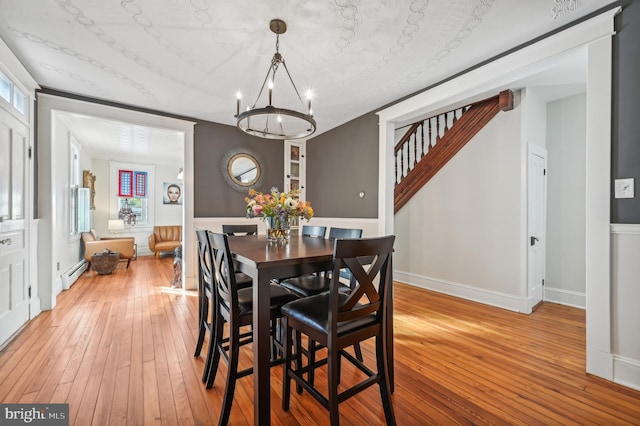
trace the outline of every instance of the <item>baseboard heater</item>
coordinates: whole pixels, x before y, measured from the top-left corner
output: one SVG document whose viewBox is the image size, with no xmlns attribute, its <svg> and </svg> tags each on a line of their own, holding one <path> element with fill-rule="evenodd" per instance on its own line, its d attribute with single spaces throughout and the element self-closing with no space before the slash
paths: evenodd
<svg viewBox="0 0 640 426">
<path fill-rule="evenodd" d="M 87 268 L 87 262 L 83 259 L 71 268 L 65 272 L 62 276 L 62 284 L 63 290 L 69 289 L 78 278 Z"/>
</svg>

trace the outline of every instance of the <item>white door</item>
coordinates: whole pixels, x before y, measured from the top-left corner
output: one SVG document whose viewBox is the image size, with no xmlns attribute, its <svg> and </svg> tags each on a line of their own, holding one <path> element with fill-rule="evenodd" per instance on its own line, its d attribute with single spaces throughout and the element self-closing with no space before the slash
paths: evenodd
<svg viewBox="0 0 640 426">
<path fill-rule="evenodd" d="M 543 289 L 545 274 L 546 224 L 546 149 L 530 144 L 528 164 L 528 255 L 528 305 L 529 311 L 543 300 Z"/>
<path fill-rule="evenodd" d="M 29 320 L 29 303 L 27 247 L 26 190 L 27 152 L 29 132 L 26 126 L 3 109 L 0 109 L 0 346 Z"/>
</svg>

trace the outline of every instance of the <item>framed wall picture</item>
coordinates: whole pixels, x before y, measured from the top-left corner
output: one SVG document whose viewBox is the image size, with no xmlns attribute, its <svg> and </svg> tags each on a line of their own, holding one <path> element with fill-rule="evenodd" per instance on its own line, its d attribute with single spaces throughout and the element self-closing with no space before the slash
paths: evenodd
<svg viewBox="0 0 640 426">
<path fill-rule="evenodd" d="M 90 202 L 90 209 L 95 211 L 95 182 L 96 178 L 94 174 L 89 170 L 83 170 L 83 188 L 89 188 Z"/>
<path fill-rule="evenodd" d="M 183 201 L 182 200 L 182 184 L 176 183 L 172 183 L 164 182 L 163 185 L 163 204 L 168 205 L 182 205 Z"/>
</svg>

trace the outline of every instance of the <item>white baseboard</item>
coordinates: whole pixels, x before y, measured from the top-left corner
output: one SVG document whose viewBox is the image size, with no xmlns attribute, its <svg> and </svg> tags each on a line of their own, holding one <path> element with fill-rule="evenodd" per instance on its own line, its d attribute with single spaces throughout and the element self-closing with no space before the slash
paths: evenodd
<svg viewBox="0 0 640 426">
<path fill-rule="evenodd" d="M 399 282 L 469 300 L 509 310 L 518 312 L 521 304 L 519 297 L 511 295 L 458 283 L 417 275 L 402 271 L 394 270 L 394 280 Z"/>
<path fill-rule="evenodd" d="M 544 286 L 544 301 L 556 303 L 570 306 L 583 309 L 586 309 L 586 294 L 582 292 L 578 292 Z"/>
<path fill-rule="evenodd" d="M 640 361 L 627 358 L 618 355 L 614 355 L 613 360 L 614 364 L 613 371 L 614 376 L 613 381 L 624 386 L 640 391 Z"/>
<path fill-rule="evenodd" d="M 77 263 L 63 274 L 61 275 L 62 289 L 67 290 L 73 285 L 78 278 L 87 268 L 87 262 L 83 259 Z"/>
</svg>

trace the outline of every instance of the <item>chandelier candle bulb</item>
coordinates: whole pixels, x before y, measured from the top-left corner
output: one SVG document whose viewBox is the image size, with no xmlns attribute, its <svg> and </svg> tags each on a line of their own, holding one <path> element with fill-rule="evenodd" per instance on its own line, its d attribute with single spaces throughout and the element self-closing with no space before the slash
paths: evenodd
<svg viewBox="0 0 640 426">
<path fill-rule="evenodd" d="M 269 81 L 268 86 L 268 97 L 269 101 L 268 105 L 271 106 L 272 104 L 272 95 L 273 85 L 273 81 Z"/>
<path fill-rule="evenodd" d="M 237 112 L 236 116 L 240 114 L 240 109 L 241 97 L 241 93 L 237 93 L 236 97 L 237 101 Z"/>
</svg>

